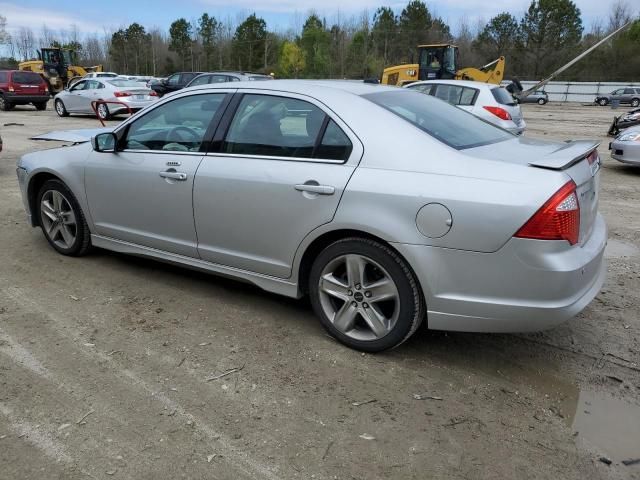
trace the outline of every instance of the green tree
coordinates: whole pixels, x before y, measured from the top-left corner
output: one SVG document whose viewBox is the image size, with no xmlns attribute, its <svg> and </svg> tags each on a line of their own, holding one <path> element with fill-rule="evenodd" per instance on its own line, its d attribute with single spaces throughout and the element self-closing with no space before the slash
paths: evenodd
<svg viewBox="0 0 640 480">
<path fill-rule="evenodd" d="M 583 30 L 580 11 L 572 0 L 533 0 L 520 24 L 524 43 L 523 56 L 528 66 L 525 70 L 528 76 L 538 79 L 550 73 L 556 68 L 570 59 L 581 39 Z"/>
<path fill-rule="evenodd" d="M 485 60 L 493 60 L 501 56 L 510 57 L 521 41 L 520 29 L 518 25 L 518 19 L 509 13 L 504 12 L 497 15 L 490 20 L 481 31 L 473 45 L 474 48 L 481 51 Z"/>
<path fill-rule="evenodd" d="M 186 69 L 187 61 L 190 61 L 190 56 L 192 44 L 191 36 L 193 31 L 192 26 L 186 19 L 180 18 L 171 24 L 169 32 L 170 35 L 169 50 L 176 52 L 180 58 L 182 63 L 182 70 Z"/>
<path fill-rule="evenodd" d="M 210 16 L 205 12 L 200 18 L 198 22 L 198 30 L 202 43 L 205 59 L 205 69 L 209 70 L 213 69 L 214 57 L 216 44 L 216 35 L 218 28 L 218 22 L 215 17 Z"/>
<path fill-rule="evenodd" d="M 280 76 L 287 78 L 298 78 L 305 68 L 306 64 L 303 51 L 296 43 L 288 41 L 284 41 L 280 50 L 279 69 Z"/>
<path fill-rule="evenodd" d="M 112 62 L 113 69 L 120 72 L 124 72 L 128 71 L 128 45 L 125 30 L 120 29 L 112 34 L 109 50 L 109 55 Z"/>
<path fill-rule="evenodd" d="M 266 22 L 261 18 L 257 17 L 254 13 L 245 19 L 236 29 L 233 39 L 233 48 L 240 71 L 244 69 L 251 71 L 259 70 L 262 66 L 265 48 L 265 42 L 267 35 Z"/>
<path fill-rule="evenodd" d="M 390 7 L 380 7 L 375 13 L 373 18 L 372 37 L 376 56 L 381 58 L 383 66 L 389 66 L 394 55 L 394 43 L 397 33 L 398 26 L 396 17 L 393 11 Z"/>
<path fill-rule="evenodd" d="M 303 27 L 301 37 L 299 42 L 305 56 L 306 62 L 306 75 L 315 78 L 327 77 L 329 73 L 330 59 L 329 55 L 330 51 L 331 36 L 318 16 L 312 13 L 307 19 Z"/>
<path fill-rule="evenodd" d="M 410 60 L 417 61 L 416 52 L 416 45 L 430 43 L 431 38 L 430 31 L 433 21 L 432 16 L 425 3 L 420 0 L 411 0 L 403 10 L 400 15 L 398 24 L 399 34 L 399 39 L 398 43 L 400 51 L 399 52 L 401 60 Z"/>
<path fill-rule="evenodd" d="M 127 73 L 131 73 L 131 68 L 134 74 L 138 74 L 143 73 L 141 66 L 142 59 L 147 57 L 148 48 L 147 47 L 150 41 L 150 37 L 146 32 L 144 27 L 137 23 L 133 23 L 125 30 L 126 47 L 129 53 L 128 57 L 132 59 L 130 69 Z M 146 62 L 145 63 L 144 73 L 147 73 Z"/>
</svg>

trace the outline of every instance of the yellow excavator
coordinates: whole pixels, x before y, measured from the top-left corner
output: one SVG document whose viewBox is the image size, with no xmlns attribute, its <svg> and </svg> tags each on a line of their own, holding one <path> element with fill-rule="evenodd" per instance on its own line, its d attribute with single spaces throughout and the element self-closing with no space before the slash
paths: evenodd
<svg viewBox="0 0 640 480">
<path fill-rule="evenodd" d="M 470 80 L 488 83 L 499 84 L 503 81 L 505 66 L 505 58 L 502 56 L 486 65 L 479 68 L 458 68 L 459 54 L 458 47 L 452 44 L 435 44 L 431 45 L 418 45 L 418 64 L 406 64 L 384 68 L 381 84 L 401 86 L 420 80 L 447 79 Z"/>
<path fill-rule="evenodd" d="M 82 77 L 90 72 L 99 72 L 103 71 L 103 66 L 99 65 L 90 67 L 78 66 L 75 52 L 69 49 L 55 48 L 43 48 L 38 51 L 38 59 L 21 62 L 18 66 L 19 70 L 23 70 L 32 71 L 40 74 L 48 84 L 50 93 L 54 95 L 66 88 L 70 80 L 78 77 Z"/>
</svg>

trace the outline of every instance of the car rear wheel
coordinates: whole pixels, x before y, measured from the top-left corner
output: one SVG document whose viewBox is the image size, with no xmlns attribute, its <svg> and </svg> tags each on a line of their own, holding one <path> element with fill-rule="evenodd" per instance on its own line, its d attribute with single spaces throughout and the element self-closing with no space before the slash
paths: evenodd
<svg viewBox="0 0 640 480">
<path fill-rule="evenodd" d="M 633 107 L 638 107 L 640 104 L 640 99 L 636 98 L 634 98 L 633 100 L 632 98 L 631 105 Z"/>
<path fill-rule="evenodd" d="M 41 102 L 37 103 L 34 103 L 35 108 L 40 111 L 42 111 L 46 110 L 47 106 L 47 102 Z"/>
<path fill-rule="evenodd" d="M 11 110 L 13 108 L 13 104 L 12 104 L 2 95 L 0 95 L 0 110 L 7 111 Z"/>
<path fill-rule="evenodd" d="M 65 117 L 69 116 L 69 114 L 66 109 L 62 101 L 58 99 L 56 100 L 55 101 L 55 109 L 57 114 L 61 117 Z"/>
<path fill-rule="evenodd" d="M 543 98 L 539 98 L 541 99 L 538 99 L 537 103 L 540 105 L 544 105 L 548 102 Z"/>
<path fill-rule="evenodd" d="M 598 100 L 598 104 L 601 106 L 606 106 L 608 102 L 607 99 L 603 98 Z"/>
<path fill-rule="evenodd" d="M 362 351 L 377 352 L 398 346 L 408 339 L 418 328 L 424 318 L 424 303 L 421 291 L 413 273 L 404 260 L 395 252 L 386 246 L 373 240 L 358 238 L 349 238 L 332 243 L 320 253 L 312 266 L 309 278 L 309 287 L 312 306 L 323 325 L 331 335 L 349 347 Z"/>
<path fill-rule="evenodd" d="M 98 105 L 97 109 L 97 113 L 98 117 L 102 120 L 107 120 L 111 117 L 110 116 L 109 110 L 106 104 L 102 103 Z"/>
<path fill-rule="evenodd" d="M 75 197 L 62 181 L 56 180 L 47 180 L 39 191 L 36 204 L 38 217 L 45 237 L 49 243 L 55 250 L 64 255 L 75 256 L 82 256 L 90 250 L 90 232 L 84 215 Z"/>
</svg>

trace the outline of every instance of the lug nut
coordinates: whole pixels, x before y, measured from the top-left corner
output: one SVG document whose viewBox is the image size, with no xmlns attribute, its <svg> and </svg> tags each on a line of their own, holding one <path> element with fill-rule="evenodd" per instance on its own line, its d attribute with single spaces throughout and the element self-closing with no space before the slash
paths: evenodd
<svg viewBox="0 0 640 480">
<path fill-rule="evenodd" d="M 366 303 L 363 303 L 363 308 L 365 308 L 365 309 L 369 307 L 370 306 Z"/>
<path fill-rule="evenodd" d="M 350 304 L 354 307 L 357 307 L 357 302 L 353 301 L 355 302 L 353 302 Z"/>
<path fill-rule="evenodd" d="M 356 284 L 355 287 L 356 290 L 360 290 L 361 289 L 361 285 L 360 284 Z"/>
<path fill-rule="evenodd" d="M 373 294 L 369 291 L 366 291 L 365 293 L 365 297 L 370 298 L 372 295 Z"/>
<path fill-rule="evenodd" d="M 352 296 L 353 294 L 352 290 L 348 290 L 347 293 L 348 296 Z"/>
</svg>

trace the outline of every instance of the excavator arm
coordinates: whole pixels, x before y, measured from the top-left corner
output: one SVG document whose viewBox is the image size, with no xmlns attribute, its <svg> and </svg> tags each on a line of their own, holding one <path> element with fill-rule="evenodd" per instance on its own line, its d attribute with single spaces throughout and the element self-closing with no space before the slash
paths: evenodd
<svg viewBox="0 0 640 480">
<path fill-rule="evenodd" d="M 497 59 L 482 67 L 478 68 L 470 67 L 461 69 L 456 72 L 455 79 L 458 80 L 468 80 L 496 84 L 500 84 L 504 78 L 505 62 L 505 57 L 503 55 Z"/>
</svg>

